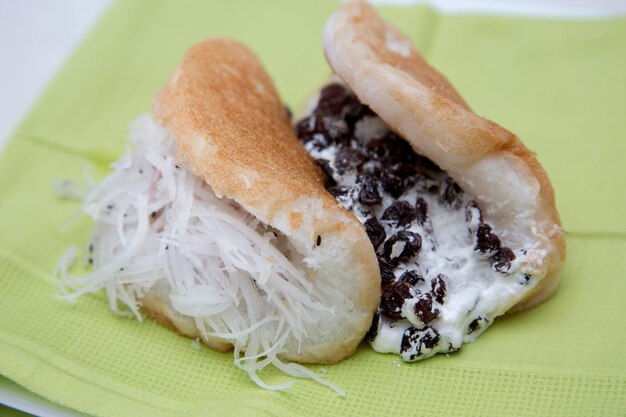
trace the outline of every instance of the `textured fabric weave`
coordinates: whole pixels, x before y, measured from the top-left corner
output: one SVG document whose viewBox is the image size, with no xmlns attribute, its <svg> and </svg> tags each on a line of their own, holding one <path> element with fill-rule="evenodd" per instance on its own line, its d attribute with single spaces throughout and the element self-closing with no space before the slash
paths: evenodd
<svg viewBox="0 0 626 417">
<path fill-rule="evenodd" d="M 296 110 L 330 73 L 323 57 L 320 38 L 324 21 L 336 5 L 332 2 L 241 1 L 229 2 L 139 0 L 115 3 L 60 73 L 16 132 L 0 157 L 0 373 L 50 400 L 99 416 L 175 416 L 180 415 L 285 416 L 314 415 L 335 416 L 425 415 L 468 416 L 622 416 L 626 414 L 626 206 L 625 125 L 626 93 L 626 19 L 579 21 L 511 18 L 488 16 L 443 16 L 423 7 L 382 9 L 384 15 L 407 31 L 427 58 L 447 76 L 476 111 L 516 132 L 538 155 L 552 179 L 567 235 L 569 256 L 559 291 L 549 302 L 526 313 L 497 320 L 489 331 L 457 353 L 407 365 L 392 355 L 377 354 L 364 344 L 351 359 L 325 369 L 326 378 L 348 391 L 346 400 L 310 381 L 297 381 L 289 392 L 275 393 L 260 389 L 232 364 L 232 355 L 193 349 L 191 342 L 149 321 L 140 322 L 111 315 L 102 294 L 88 295 L 72 305 L 56 298 L 51 272 L 67 245 L 86 241 L 90 223 L 83 218 L 62 232 L 61 228 L 77 210 L 77 203 L 58 199 L 51 184 L 55 178 L 81 178 L 86 164 L 98 178 L 107 173 L 107 165 L 124 151 L 128 122 L 150 109 L 151 99 L 190 45 L 210 35 L 239 38 L 256 51 L 275 80 L 283 99 Z M 270 384 L 286 381 L 286 376 L 270 369 L 261 374 Z"/>
</svg>

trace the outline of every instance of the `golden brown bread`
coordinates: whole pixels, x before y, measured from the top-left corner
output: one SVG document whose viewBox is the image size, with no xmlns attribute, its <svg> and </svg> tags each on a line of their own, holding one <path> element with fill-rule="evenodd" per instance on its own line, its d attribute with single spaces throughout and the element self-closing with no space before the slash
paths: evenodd
<svg viewBox="0 0 626 417">
<path fill-rule="evenodd" d="M 565 255 L 565 243 L 552 187 L 544 170 L 534 155 L 514 134 L 494 123 L 473 113 L 446 78 L 426 63 L 402 32 L 382 20 L 371 5 L 357 0 L 343 4 L 328 21 L 324 33 L 324 45 L 326 56 L 334 71 L 354 92 L 362 102 L 368 105 L 394 130 L 409 142 L 417 152 L 431 159 L 448 172 L 463 188 L 480 202 L 491 222 L 503 232 L 502 237 L 513 246 L 533 242 L 533 248 L 529 251 L 523 270 L 534 275 L 540 280 L 537 286 L 522 299 L 515 301 L 510 312 L 527 309 L 547 299 L 556 288 Z"/>
<path fill-rule="evenodd" d="M 320 170 L 300 145 L 294 134 L 284 107 L 270 79 L 255 56 L 244 46 L 234 41 L 217 39 L 200 43 L 189 50 L 169 81 L 156 98 L 153 110 L 155 117 L 176 137 L 179 160 L 196 175 L 204 179 L 218 197 L 230 199 L 262 221 L 283 233 L 310 267 L 307 276 L 335 312 L 321 314 L 315 323 L 307 324 L 307 337 L 299 348 L 296 340 L 288 339 L 282 358 L 301 362 L 334 363 L 349 355 L 354 351 L 368 329 L 380 297 L 380 277 L 375 254 L 363 227 L 355 217 L 340 207 L 324 188 Z M 188 318 L 175 314 L 167 299 L 167 292 L 156 288 L 143 299 L 143 308 L 159 321 L 190 337 L 198 337 L 198 332 Z M 223 340 L 210 336 L 202 340 L 218 351 L 229 347 Z M 322 244 L 316 245 L 319 236 Z"/>
</svg>

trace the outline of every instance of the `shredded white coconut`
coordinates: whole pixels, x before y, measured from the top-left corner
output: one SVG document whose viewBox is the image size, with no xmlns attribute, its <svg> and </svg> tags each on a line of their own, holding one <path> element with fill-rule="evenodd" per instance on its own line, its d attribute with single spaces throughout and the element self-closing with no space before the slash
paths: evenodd
<svg viewBox="0 0 626 417">
<path fill-rule="evenodd" d="M 113 172 L 91 190 L 85 198 L 81 209 L 94 220 L 93 238 L 87 250 L 87 259 L 94 270 L 85 276 L 74 276 L 68 272 L 76 256 L 77 248 L 70 248 L 59 262 L 58 270 L 63 299 L 73 300 L 85 294 L 104 289 L 111 309 L 114 313 L 142 318 L 139 310 L 142 297 L 159 282 L 166 282 L 169 289 L 169 301 L 178 313 L 193 318 L 203 338 L 216 337 L 229 341 L 234 345 L 235 365 L 246 372 L 261 387 L 272 390 L 287 389 L 292 383 L 269 386 L 256 373 L 271 364 L 291 376 L 312 379 L 345 396 L 343 391 L 299 364 L 282 362 L 279 357 L 288 338 L 295 338 L 299 346 L 306 334 L 305 323 L 315 323 L 316 313 L 330 311 L 306 277 L 304 262 L 294 257 L 288 259 L 278 248 L 289 244 L 285 237 L 258 220 L 232 201 L 217 198 L 207 183 L 175 163 L 175 139 L 149 116 L 142 116 L 132 125 L 131 136 L 132 148 L 112 165 Z M 76 195 L 72 186 L 68 194 Z"/>
</svg>

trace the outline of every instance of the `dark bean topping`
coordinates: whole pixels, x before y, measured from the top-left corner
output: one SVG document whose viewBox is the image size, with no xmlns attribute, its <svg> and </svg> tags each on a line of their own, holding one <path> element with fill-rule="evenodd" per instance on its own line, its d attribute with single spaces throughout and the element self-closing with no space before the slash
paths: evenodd
<svg viewBox="0 0 626 417">
<path fill-rule="evenodd" d="M 333 177 L 334 171 L 332 167 L 331 168 L 330 163 L 328 160 L 320 158 L 316 160 L 317 165 L 322 169 L 326 176 L 325 183 L 325 187 L 328 188 L 336 185 L 336 182 Z"/>
<path fill-rule="evenodd" d="M 347 171 L 358 170 L 363 164 L 365 159 L 363 154 L 360 150 L 348 147 L 342 147 L 337 153 L 334 165 L 338 172 L 342 174 Z"/>
<path fill-rule="evenodd" d="M 443 205 L 448 208 L 453 209 L 459 209 L 461 206 L 463 198 L 463 192 L 459 185 L 450 178 L 448 177 L 445 181 L 443 189 L 440 195 L 440 200 Z"/>
<path fill-rule="evenodd" d="M 377 258 L 379 266 L 381 277 L 381 285 L 383 286 L 395 280 L 394 265 L 389 262 L 383 258 L 380 254 L 377 254 Z"/>
<path fill-rule="evenodd" d="M 332 186 L 327 188 L 328 192 L 336 198 L 345 196 L 349 193 L 350 189 L 350 187 L 346 186 Z"/>
<path fill-rule="evenodd" d="M 426 201 L 421 197 L 417 197 L 416 202 L 415 208 L 416 216 L 417 223 L 420 225 L 424 225 L 428 219 L 428 205 Z"/>
<path fill-rule="evenodd" d="M 416 286 L 418 284 L 422 282 L 424 282 L 424 278 L 414 270 L 407 270 L 401 275 L 399 279 L 406 282 L 412 286 Z"/>
<path fill-rule="evenodd" d="M 438 303 L 443 304 L 445 296 L 447 291 L 445 279 L 448 278 L 443 274 L 439 274 L 437 277 L 431 280 L 431 290 L 434 296 L 434 298 Z"/>
<path fill-rule="evenodd" d="M 434 328 L 427 326 L 422 329 L 418 329 L 414 327 L 410 327 L 406 329 L 403 335 L 400 348 L 400 353 L 405 361 L 413 361 L 420 356 L 435 347 L 440 340 L 440 335 Z"/>
<path fill-rule="evenodd" d="M 322 238 L 321 240 L 321 235 L 318 235 L 316 241 L 316 246 L 318 246 L 318 248 L 321 244 Z"/>
<path fill-rule="evenodd" d="M 407 201 L 400 200 L 396 201 L 385 210 L 382 216 L 382 220 L 397 226 L 400 227 L 405 227 L 410 225 L 416 218 L 416 211 L 414 207 Z"/>
<path fill-rule="evenodd" d="M 439 314 L 439 310 L 433 307 L 433 296 L 428 293 L 424 293 L 419 296 L 414 306 L 414 311 L 417 317 L 425 324 L 429 323 L 436 318 Z"/>
<path fill-rule="evenodd" d="M 405 186 L 404 182 L 402 178 L 392 171 L 388 170 L 383 170 L 379 172 L 379 176 L 383 189 L 390 194 L 395 198 L 399 197 L 403 194 L 405 190 Z"/>
<path fill-rule="evenodd" d="M 382 324 L 381 322 L 380 311 L 376 311 L 373 318 L 371 326 L 367 333 L 365 337 L 367 341 L 372 342 L 374 341 L 378 334 L 381 326 Z"/>
<path fill-rule="evenodd" d="M 506 247 L 501 247 L 492 258 L 492 264 L 494 268 L 498 271 L 503 273 L 507 273 L 511 266 L 511 262 L 516 259 L 514 252 L 510 248 Z"/>
<path fill-rule="evenodd" d="M 388 318 L 394 320 L 398 320 L 402 318 L 402 307 L 406 299 L 411 298 L 410 287 L 408 283 L 401 281 L 393 281 L 384 288 L 381 299 L 380 308 L 383 315 Z"/>
<path fill-rule="evenodd" d="M 421 249 L 422 240 L 420 235 L 414 232 L 400 231 L 388 239 L 383 245 L 385 257 L 392 262 L 402 262 L 407 261 L 416 256 L 417 256 Z"/>
<path fill-rule="evenodd" d="M 367 174 L 357 176 L 357 182 L 361 184 L 361 188 L 358 195 L 358 199 L 361 204 L 368 206 L 375 205 L 381 203 L 382 199 L 382 195 L 379 182 L 373 175 Z"/>
<path fill-rule="evenodd" d="M 370 217 L 372 218 L 367 219 L 364 225 L 369 238 L 372 243 L 375 250 L 383 243 L 386 238 L 386 233 L 384 227 L 380 223 L 375 217 Z"/>
<path fill-rule="evenodd" d="M 481 316 L 480 316 L 474 320 L 469 324 L 467 334 L 470 334 L 477 330 L 481 329 L 485 325 L 489 323 L 488 319 Z"/>
<path fill-rule="evenodd" d="M 474 250 L 479 253 L 483 255 L 490 256 L 494 255 L 500 248 L 501 243 L 499 237 L 492 232 L 492 228 L 486 223 L 481 223 L 478 227 L 476 234 L 476 237 Z"/>
</svg>

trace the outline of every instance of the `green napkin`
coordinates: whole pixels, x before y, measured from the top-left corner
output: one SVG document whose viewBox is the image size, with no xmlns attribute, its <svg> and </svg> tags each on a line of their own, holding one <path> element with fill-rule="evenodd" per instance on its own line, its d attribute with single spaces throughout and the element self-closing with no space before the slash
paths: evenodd
<svg viewBox="0 0 626 417">
<path fill-rule="evenodd" d="M 382 13 L 409 33 L 428 59 L 446 74 L 475 110 L 516 132 L 536 152 L 552 179 L 567 235 L 569 256 L 560 288 L 551 301 L 524 314 L 500 319 L 478 341 L 451 355 L 405 365 L 396 356 L 377 354 L 363 344 L 353 357 L 335 366 L 311 366 L 348 392 L 345 400 L 312 381 L 297 381 L 288 392 L 263 391 L 232 365 L 232 355 L 194 349 L 191 342 L 149 321 L 139 322 L 111 315 L 102 294 L 88 295 L 72 305 L 57 299 L 51 271 L 68 244 L 86 241 L 90 224 L 83 218 L 63 233 L 61 229 L 79 206 L 56 197 L 51 182 L 58 177 L 80 179 L 85 165 L 99 178 L 107 172 L 107 165 L 124 151 L 128 123 L 139 114 L 149 111 L 152 98 L 189 46 L 208 36 L 234 37 L 258 52 L 287 104 L 296 109 L 330 73 L 322 54 L 320 37 L 324 22 L 336 4 L 328 1 L 289 2 L 276 0 L 227 2 L 138 0 L 115 3 L 63 69 L 16 132 L 0 158 L 0 373 L 48 399 L 97 416 L 192 416 L 215 415 L 250 416 L 512 415 L 525 416 L 623 416 L 626 412 L 626 220 L 625 122 L 626 96 L 626 19 L 574 21 L 463 15 L 445 17 L 423 7 L 384 8 Z M 268 369 L 261 374 L 270 383 L 284 382 L 288 377 Z"/>
</svg>

